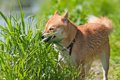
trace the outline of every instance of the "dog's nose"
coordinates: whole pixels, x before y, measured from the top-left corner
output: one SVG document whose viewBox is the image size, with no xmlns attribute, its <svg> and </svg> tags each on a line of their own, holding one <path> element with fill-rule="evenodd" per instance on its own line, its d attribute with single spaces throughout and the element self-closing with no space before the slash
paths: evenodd
<svg viewBox="0 0 120 80">
<path fill-rule="evenodd" d="M 42 34 L 41 39 L 44 39 L 46 37 L 43 35 Z"/>
</svg>

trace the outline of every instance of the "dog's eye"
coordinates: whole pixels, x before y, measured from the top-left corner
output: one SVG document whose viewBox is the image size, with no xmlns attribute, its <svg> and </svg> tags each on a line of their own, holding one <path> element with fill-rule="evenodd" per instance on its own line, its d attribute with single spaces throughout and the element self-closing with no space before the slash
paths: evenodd
<svg viewBox="0 0 120 80">
<path fill-rule="evenodd" d="M 53 31 L 55 29 L 52 27 L 48 29 L 51 31 Z"/>
</svg>

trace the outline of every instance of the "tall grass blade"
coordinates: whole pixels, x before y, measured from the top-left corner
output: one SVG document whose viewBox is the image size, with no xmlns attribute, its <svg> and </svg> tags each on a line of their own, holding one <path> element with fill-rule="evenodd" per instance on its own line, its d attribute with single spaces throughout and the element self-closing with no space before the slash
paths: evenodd
<svg viewBox="0 0 120 80">
<path fill-rule="evenodd" d="M 20 0 L 17 0 L 20 8 L 20 12 L 22 25 L 22 33 L 25 34 L 25 25 L 24 16 L 24 12 L 23 12 Z"/>
<path fill-rule="evenodd" d="M 0 15 L 4 20 L 7 24 L 8 29 L 11 33 L 13 31 L 11 22 L 0 10 Z"/>
</svg>

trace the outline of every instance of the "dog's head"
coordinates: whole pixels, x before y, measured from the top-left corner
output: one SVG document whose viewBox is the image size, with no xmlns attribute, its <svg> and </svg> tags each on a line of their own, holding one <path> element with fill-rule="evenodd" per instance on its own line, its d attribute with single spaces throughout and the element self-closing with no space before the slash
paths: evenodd
<svg viewBox="0 0 120 80">
<path fill-rule="evenodd" d="M 45 27 L 45 29 L 42 35 L 42 37 L 43 41 L 48 42 L 53 42 L 58 41 L 56 42 L 61 41 L 65 38 L 66 38 L 68 29 L 68 24 L 69 20 L 67 19 L 68 17 L 68 12 L 65 12 L 64 15 L 61 16 L 57 13 L 59 12 L 55 12 L 53 16 L 49 19 Z"/>
</svg>

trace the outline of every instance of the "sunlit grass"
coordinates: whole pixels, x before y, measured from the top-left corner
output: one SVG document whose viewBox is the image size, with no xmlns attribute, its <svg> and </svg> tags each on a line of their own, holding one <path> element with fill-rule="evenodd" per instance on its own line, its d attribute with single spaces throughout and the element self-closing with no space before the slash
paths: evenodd
<svg viewBox="0 0 120 80">
<path fill-rule="evenodd" d="M 78 70 L 75 69 L 75 67 L 67 65 L 62 65 L 58 62 L 57 57 L 58 59 L 58 52 L 55 51 L 52 44 L 47 44 L 42 42 L 41 39 L 41 35 L 42 31 L 39 30 L 43 29 L 47 20 L 54 12 L 54 11 L 59 10 L 60 14 L 62 14 L 66 8 L 69 12 L 69 18 L 77 24 L 80 25 L 80 24 L 84 24 L 88 15 L 106 16 L 112 19 L 112 20 L 114 24 L 114 29 L 110 36 L 111 52 L 110 68 L 109 75 L 109 80 L 119 80 L 120 78 L 120 57 L 119 59 L 120 53 L 120 36 L 119 38 L 120 32 L 120 19 L 119 0 L 112 1 L 104 0 L 99 1 L 99 2 L 95 0 L 91 1 L 85 0 L 70 0 L 69 3 L 71 4 L 66 5 L 67 0 L 63 1 L 59 0 L 58 1 L 54 0 L 51 1 L 53 2 L 49 2 L 49 4 L 46 3 L 48 7 L 43 6 L 42 12 L 44 13 L 39 14 L 40 16 L 40 21 L 38 21 L 38 24 L 32 25 L 32 23 L 26 23 L 24 19 L 24 11 L 23 13 L 21 8 L 21 17 L 19 18 L 14 17 L 16 16 L 5 16 L 4 13 L 0 12 L 0 16 L 3 18 L 6 23 L 5 25 L 0 25 L 0 39 L 1 37 L 0 44 L 0 80 L 75 80 L 76 78 L 79 74 Z M 88 75 L 88 79 L 90 80 L 94 79 L 94 76 L 98 76 L 93 73 L 95 72 L 90 72 L 90 75 Z M 100 77 L 103 73 L 99 73 L 101 74 Z M 101 69 L 102 68 L 98 69 L 101 70 Z"/>
<path fill-rule="evenodd" d="M 24 17 L 22 14 L 21 17 L 20 22 L 13 17 L 9 18 L 5 16 L 1 11 L 0 14 L 4 20 L 5 20 L 6 24 L 5 26 L 0 26 L 2 39 L 0 42 L 0 65 L 0 79 L 11 80 L 17 80 L 15 79 L 22 80 L 52 80 L 50 79 L 58 80 L 62 80 L 68 78 L 73 79 L 73 80 L 78 76 L 77 71 L 73 68 L 75 67 L 70 67 L 66 65 L 64 65 L 63 69 L 60 69 L 60 65 L 61 66 L 58 62 L 57 58 L 58 53 L 54 51 L 54 50 L 51 46 L 53 45 L 43 43 L 41 40 L 41 32 L 39 31 L 34 33 L 34 31 L 31 27 L 27 28 L 24 28 L 29 26 L 25 26 Z M 37 25 L 33 26 L 36 27 L 36 26 Z M 38 28 L 33 28 L 36 29 Z"/>
</svg>

